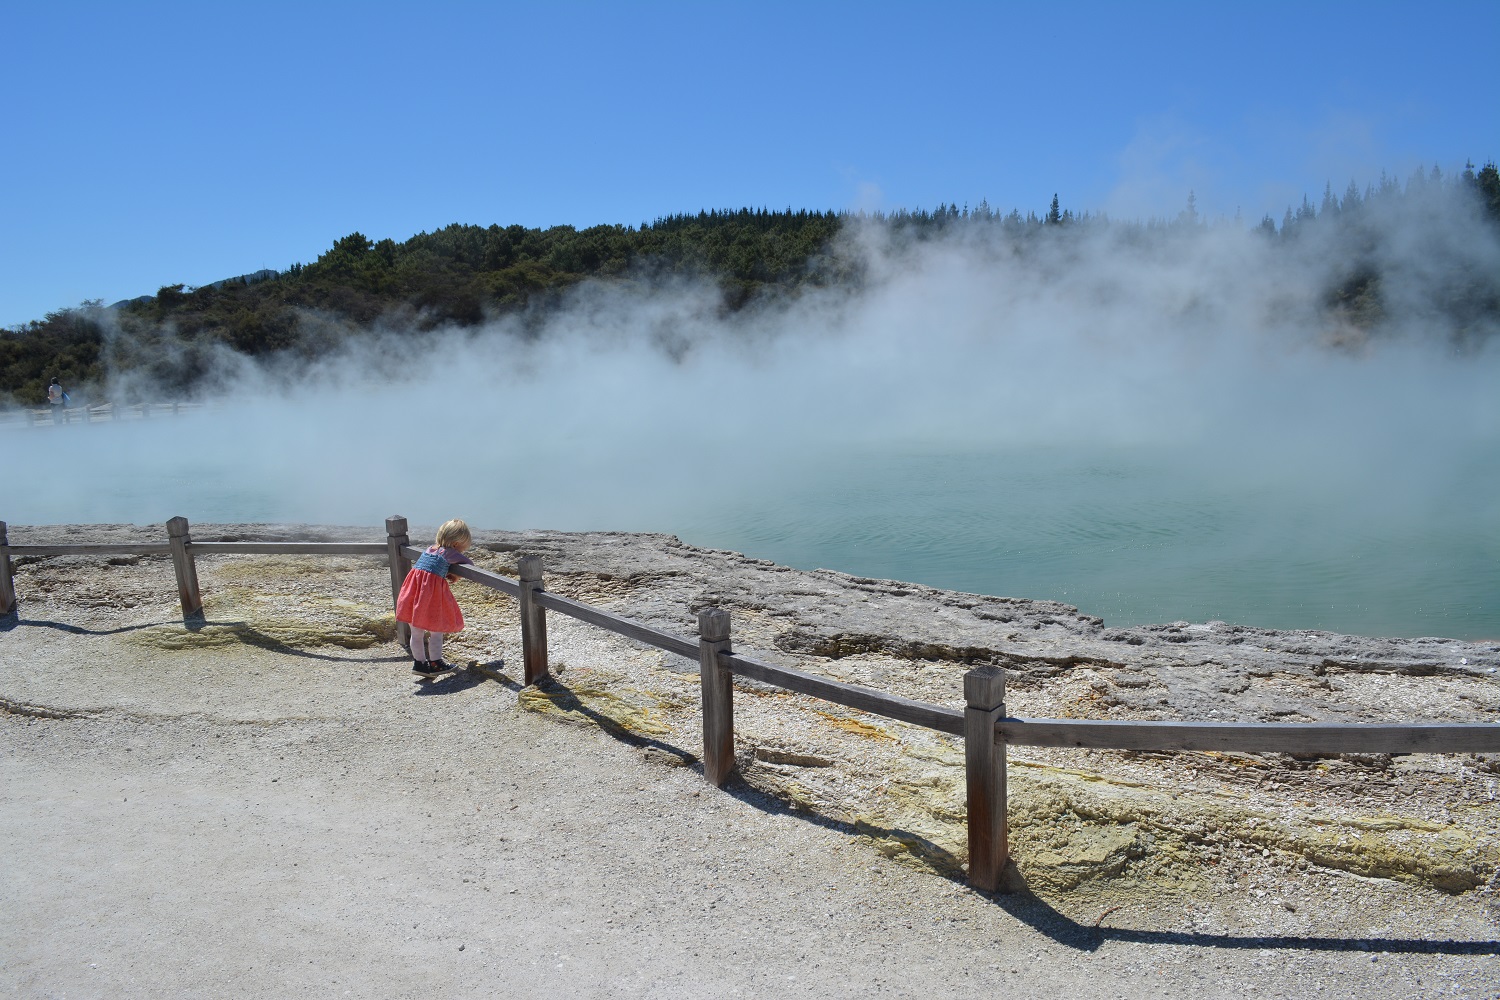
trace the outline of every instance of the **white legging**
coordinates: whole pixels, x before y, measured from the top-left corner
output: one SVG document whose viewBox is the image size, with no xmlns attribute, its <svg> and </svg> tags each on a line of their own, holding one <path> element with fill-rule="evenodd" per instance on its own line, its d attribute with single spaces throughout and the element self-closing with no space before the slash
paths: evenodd
<svg viewBox="0 0 1500 1000">
<path fill-rule="evenodd" d="M 412 626 L 409 646 L 414 659 L 420 661 L 434 661 L 442 659 L 442 650 L 445 634 L 440 632 L 427 632 Z"/>
</svg>

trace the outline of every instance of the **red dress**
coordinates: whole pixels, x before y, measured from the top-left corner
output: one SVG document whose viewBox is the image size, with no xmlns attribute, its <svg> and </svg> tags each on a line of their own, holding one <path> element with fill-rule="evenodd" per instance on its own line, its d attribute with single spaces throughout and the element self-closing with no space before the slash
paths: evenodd
<svg viewBox="0 0 1500 1000">
<path fill-rule="evenodd" d="M 433 546 L 428 549 L 407 574 L 398 597 L 396 609 L 397 620 L 426 631 L 446 634 L 464 629 L 464 619 L 446 578 L 448 563 L 473 563 L 457 551 Z"/>
</svg>

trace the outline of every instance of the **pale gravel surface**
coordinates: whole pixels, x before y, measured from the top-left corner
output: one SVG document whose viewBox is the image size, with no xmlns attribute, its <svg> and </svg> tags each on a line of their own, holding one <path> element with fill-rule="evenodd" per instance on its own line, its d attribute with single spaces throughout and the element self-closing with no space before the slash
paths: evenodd
<svg viewBox="0 0 1500 1000">
<path fill-rule="evenodd" d="M 179 631 L 169 563 L 52 559 L 21 567 L 22 612 L 0 630 L 0 849 L 0 989 L 18 996 L 785 996 L 1068 995 L 1087 997 L 1234 996 L 1500 996 L 1497 907 L 1487 889 L 1457 895 L 1334 871 L 1301 872 L 1297 911 L 1277 906 L 1294 874 L 1236 859 L 1260 888 L 1151 901 L 1099 892 L 1047 898 L 982 896 L 949 879 L 880 855 L 835 809 L 789 812 L 767 774 L 718 792 L 692 767 L 668 767 L 634 741 L 522 707 L 515 686 L 471 670 L 430 688 L 416 686 L 392 644 L 353 649 L 281 641 L 167 649 L 140 640 Z M 699 603 L 727 604 L 752 624 L 757 616 L 728 592 L 742 585 L 774 605 L 772 585 L 721 573 L 726 554 L 549 534 L 498 538 L 496 559 L 515 544 L 546 552 L 549 564 L 579 574 L 595 562 L 590 597 L 608 603 L 610 563 L 678 559 L 651 588 L 614 595 L 628 614 L 690 634 L 691 609 L 659 596 L 670 583 Z M 350 602 L 380 600 L 380 566 L 358 559 L 336 574 L 256 585 L 281 594 L 263 619 L 253 617 L 255 571 L 201 563 L 210 620 L 230 609 L 250 624 L 302 616 L 335 582 Z M 565 684 L 582 675 L 652 679 L 658 696 L 683 676 L 637 646 L 552 617 L 552 648 Z M 460 588 L 472 624 L 465 647 L 502 678 L 517 675 L 513 610 Z M 809 604 L 799 626 L 854 614 L 829 596 L 830 579 L 799 574 L 784 593 Z M 831 672 L 898 672 L 893 661 L 854 656 L 821 662 Z M 1439 648 L 1483 658 L 1490 647 L 1433 643 L 1389 645 L 1388 661 Z M 1162 767 L 1146 760 L 1095 761 L 1108 772 L 1161 780 Z M 690 710 L 659 742 L 692 752 Z M 64 540 L 65 528 L 12 528 L 11 541 Z M 1490 712 L 1485 686 L 1437 699 Z M 159 528 L 80 532 L 76 538 L 157 537 Z M 1484 777 L 1435 771 L 1453 788 L 1482 790 Z M 740 702 L 752 737 L 761 711 L 748 696 Z M 1029 698 L 1070 683 L 1066 673 L 1045 679 Z M 714 569 L 706 585 L 683 566 L 696 562 Z M 1022 635 L 1013 655 L 1045 652 Z M 1107 699 L 1128 707 L 1129 680 Z"/>
</svg>

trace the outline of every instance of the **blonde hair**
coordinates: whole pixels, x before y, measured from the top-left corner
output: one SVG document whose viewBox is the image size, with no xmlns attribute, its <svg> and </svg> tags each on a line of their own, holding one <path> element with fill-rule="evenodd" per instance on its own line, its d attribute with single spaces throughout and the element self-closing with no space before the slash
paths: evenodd
<svg viewBox="0 0 1500 1000">
<path fill-rule="evenodd" d="M 465 521 L 458 519 L 452 519 L 445 522 L 437 531 L 435 542 L 439 547 L 453 547 L 459 544 L 467 544 L 472 541 L 471 532 Z"/>
</svg>

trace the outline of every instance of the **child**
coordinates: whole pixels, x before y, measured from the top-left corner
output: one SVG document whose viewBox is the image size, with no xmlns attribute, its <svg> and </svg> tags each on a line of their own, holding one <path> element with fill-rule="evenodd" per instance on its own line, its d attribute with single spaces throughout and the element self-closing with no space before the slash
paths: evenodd
<svg viewBox="0 0 1500 1000">
<path fill-rule="evenodd" d="M 446 522 L 438 529 L 435 542 L 414 564 L 404 581 L 397 601 L 396 618 L 411 625 L 410 649 L 414 659 L 412 672 L 419 677 L 432 678 L 443 676 L 455 669 L 442 659 L 442 646 L 446 634 L 462 630 L 465 620 L 451 592 L 447 577 L 451 565 L 473 563 L 463 552 L 471 545 L 471 532 L 463 520 L 454 519 Z"/>
</svg>

